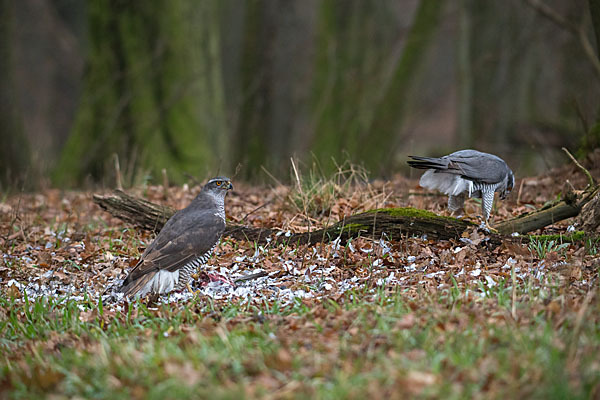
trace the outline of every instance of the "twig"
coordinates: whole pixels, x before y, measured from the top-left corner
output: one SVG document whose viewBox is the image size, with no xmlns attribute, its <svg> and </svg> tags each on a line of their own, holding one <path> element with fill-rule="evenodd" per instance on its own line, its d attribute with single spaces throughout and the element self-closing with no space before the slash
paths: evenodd
<svg viewBox="0 0 600 400">
<path fill-rule="evenodd" d="M 298 187 L 299 192 L 300 190 L 301 195 L 303 195 L 301 183 L 299 177 L 298 171 L 297 169 L 293 158 L 290 158 L 290 159 L 293 169 Z"/>
<path fill-rule="evenodd" d="M 163 168 L 161 172 L 162 172 L 163 184 L 163 195 L 166 200 L 168 197 L 168 192 L 169 182 L 166 168 Z"/>
<path fill-rule="evenodd" d="M 261 169 L 274 181 L 280 186 L 284 186 L 283 183 L 282 183 L 268 171 L 265 167 L 261 165 Z"/>
<path fill-rule="evenodd" d="M 542 1 L 538 0 L 526 0 L 526 3 L 536 11 L 559 26 L 567 30 L 573 34 L 578 34 L 578 28 L 574 24 L 562 17 L 562 15 Z"/>
<path fill-rule="evenodd" d="M 199 181 L 196 177 L 191 174 L 187 172 L 183 172 L 185 173 L 183 174 L 186 178 L 190 180 L 197 186 L 202 186 L 202 182 Z"/>
<path fill-rule="evenodd" d="M 256 279 L 270 275 L 265 271 L 260 271 L 256 273 L 250 274 L 237 278 L 233 281 L 235 285 L 236 284 L 242 282 Z"/>
<path fill-rule="evenodd" d="M 569 157 L 575 164 L 576 166 L 582 170 L 587 177 L 588 179 L 588 186 L 593 186 L 595 185 L 595 181 L 593 177 L 587 169 L 580 164 L 568 150 L 564 147 L 562 147 L 562 149 Z"/>
<path fill-rule="evenodd" d="M 516 294 L 516 285 L 517 285 L 515 269 L 516 262 L 514 262 L 513 261 L 511 270 L 512 288 L 512 300 L 511 313 L 514 321 L 517 321 L 516 304 L 517 297 Z"/>
<path fill-rule="evenodd" d="M 308 229 L 309 237 L 310 239 L 310 234 L 312 230 L 310 219 L 308 219 L 307 205 L 306 204 L 307 200 L 308 200 L 303 191 L 299 176 L 299 174 L 294 161 L 293 157 L 290 157 L 291 162 L 297 183 L 298 187 L 302 200 L 304 211 L 304 213 L 308 220 Z M 304 259 L 303 257 L 303 261 L 304 263 Z"/>
<path fill-rule="evenodd" d="M 121 176 L 121 172 L 120 167 L 119 158 L 117 153 L 114 153 L 114 163 L 116 179 L 116 185 L 118 190 L 123 190 Z"/>
<path fill-rule="evenodd" d="M 255 208 L 246 214 L 240 221 L 241 222 L 245 221 L 247 217 L 255 212 L 272 203 L 272 200 L 270 200 Z"/>
<path fill-rule="evenodd" d="M 520 202 L 523 186 L 526 178 L 522 178 L 519 186 L 519 190 L 517 200 L 517 204 L 520 205 Z"/>
<path fill-rule="evenodd" d="M 240 163 L 239 162 L 236 166 L 235 171 L 231 179 L 235 179 L 242 168 L 244 166 Z"/>
<path fill-rule="evenodd" d="M 578 37 L 579 35 L 580 42 L 585 54 L 591 62 L 598 77 L 600 77 L 600 61 L 597 56 L 593 46 L 589 39 L 585 30 L 580 27 Z"/>
</svg>

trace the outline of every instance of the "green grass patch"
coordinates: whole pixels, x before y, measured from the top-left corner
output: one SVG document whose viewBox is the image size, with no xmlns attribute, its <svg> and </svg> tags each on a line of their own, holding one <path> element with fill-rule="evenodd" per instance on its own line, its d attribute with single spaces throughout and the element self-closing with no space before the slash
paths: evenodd
<svg viewBox="0 0 600 400">
<path fill-rule="evenodd" d="M 371 228 L 368 226 L 363 224 L 351 223 L 349 224 L 345 224 L 342 226 L 337 228 L 337 232 L 341 233 L 340 234 L 345 232 L 349 234 L 357 233 L 363 231 L 367 231 Z"/>
<path fill-rule="evenodd" d="M 511 289 L 504 284 L 491 288 L 483 297 L 473 296 L 475 288 L 450 288 L 436 295 L 421 291 L 416 298 L 400 288 L 392 292 L 381 289 L 372 294 L 360 291 L 349 292 L 341 299 L 307 304 L 299 300 L 290 305 L 266 304 L 262 305 L 232 304 L 222 308 L 200 298 L 183 305 L 166 305 L 150 308 L 141 303 L 115 311 L 100 303 L 44 298 L 22 304 L 0 296 L 0 307 L 5 316 L 0 324 L 2 356 L 0 378 L 10 398 L 44 397 L 50 394 L 70 397 L 99 398 L 165 398 L 200 397 L 223 398 L 267 397 L 277 393 L 293 398 L 340 398 L 374 396 L 411 396 L 463 398 L 477 395 L 544 398 L 587 397 L 597 389 L 600 376 L 596 355 L 600 349 L 599 302 L 593 299 L 581 320 L 571 311 L 559 317 L 547 312 L 540 297 L 518 286 L 517 322 L 510 319 Z"/>
</svg>

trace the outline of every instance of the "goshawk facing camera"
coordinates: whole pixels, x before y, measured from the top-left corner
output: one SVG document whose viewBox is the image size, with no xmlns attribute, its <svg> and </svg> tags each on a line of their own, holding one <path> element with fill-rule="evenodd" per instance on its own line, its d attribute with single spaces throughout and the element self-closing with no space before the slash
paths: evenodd
<svg viewBox="0 0 600 400">
<path fill-rule="evenodd" d="M 494 155 L 473 150 L 461 150 L 439 158 L 412 156 L 408 163 L 412 168 L 427 169 L 420 180 L 420 186 L 430 189 L 436 189 L 448 195 L 448 207 L 453 212 L 462 209 L 466 197 L 482 198 L 482 208 L 485 224 L 489 227 L 488 220 L 493 204 L 495 192 L 499 192 L 499 198 L 504 199 L 514 187 L 514 177 L 513 173 L 504 160 Z"/>
<path fill-rule="evenodd" d="M 233 187 L 229 179 L 224 177 L 217 177 L 208 181 L 194 200 L 185 208 L 176 212 L 167 222 L 154 240 L 143 253 L 140 260 L 127 277 L 118 291 L 127 296 L 144 296 L 148 294 L 163 294 L 175 290 L 181 290 L 186 286 L 192 273 L 207 261 L 217 244 L 225 228 L 225 215 L 224 200 L 227 193 Z"/>
</svg>

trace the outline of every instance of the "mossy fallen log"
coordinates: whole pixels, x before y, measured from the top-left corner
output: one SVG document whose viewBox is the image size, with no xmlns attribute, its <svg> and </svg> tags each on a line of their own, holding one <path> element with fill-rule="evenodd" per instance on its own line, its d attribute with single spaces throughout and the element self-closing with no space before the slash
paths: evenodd
<svg viewBox="0 0 600 400">
<path fill-rule="evenodd" d="M 390 238 L 397 238 L 405 236 L 421 236 L 426 235 L 430 238 L 441 240 L 460 237 L 466 229 L 477 226 L 471 222 L 450 217 L 440 216 L 428 211 L 411 208 L 389 208 L 372 210 L 351 216 L 328 227 L 309 232 L 295 233 L 284 232 L 276 229 L 252 227 L 235 224 L 228 224 L 224 235 L 240 240 L 256 241 L 260 243 L 266 242 L 268 237 L 273 241 L 282 243 L 315 244 L 321 242 L 326 242 L 339 238 L 344 241 L 351 237 L 366 236 L 380 238 L 383 234 Z M 167 220 L 172 216 L 175 211 L 169 207 L 156 204 L 130 195 L 117 189 L 111 195 L 93 195 L 94 202 L 112 215 L 145 230 L 159 231 Z M 499 237 L 495 242 L 500 242 Z"/>
<path fill-rule="evenodd" d="M 460 219 L 438 215 L 431 212 L 408 207 L 410 208 L 389 208 L 372 210 L 350 216 L 330 226 L 309 232 L 295 233 L 284 232 L 275 229 L 245 226 L 237 224 L 228 224 L 224 235 L 235 239 L 253 241 L 264 243 L 268 238 L 277 243 L 315 244 L 321 242 L 327 242 L 339 238 L 344 241 L 351 237 L 366 236 L 378 238 L 385 234 L 388 238 L 425 235 L 429 238 L 438 240 L 457 239 L 468 229 L 477 226 L 471 222 Z M 498 244 L 509 238 L 514 231 L 523 234 L 545 227 L 558 221 L 578 215 L 584 205 L 599 192 L 596 185 L 578 195 L 570 191 L 562 200 L 536 211 L 500 223 L 494 226 L 498 233 L 489 233 L 489 243 Z M 169 207 L 155 204 L 146 200 L 131 196 L 117 189 L 111 194 L 93 196 L 95 202 L 112 215 L 145 230 L 159 231 L 175 211 Z"/>
<path fill-rule="evenodd" d="M 302 244 L 315 244 L 321 242 L 327 242 L 340 238 L 342 242 L 354 237 L 364 236 L 378 238 L 385 236 L 391 239 L 409 236 L 421 236 L 425 235 L 429 238 L 441 240 L 461 237 L 462 233 L 470 227 L 477 226 L 470 222 L 449 217 L 439 216 L 430 212 L 413 208 L 388 208 L 368 211 L 350 216 L 328 227 L 309 232 L 297 233 L 287 233 L 270 229 L 228 225 L 225 235 L 235 238 L 261 242 L 270 237 L 277 242 L 284 242 Z"/>
</svg>

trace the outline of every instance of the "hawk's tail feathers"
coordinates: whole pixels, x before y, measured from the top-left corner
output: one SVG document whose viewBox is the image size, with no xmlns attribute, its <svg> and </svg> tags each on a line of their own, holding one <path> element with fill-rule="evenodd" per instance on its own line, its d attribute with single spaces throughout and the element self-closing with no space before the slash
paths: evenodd
<svg viewBox="0 0 600 400">
<path fill-rule="evenodd" d="M 439 158 L 424 157 L 418 156 L 409 156 L 412 160 L 407 161 L 408 165 L 414 168 L 421 169 L 446 169 L 448 164 Z"/>
<path fill-rule="evenodd" d="M 125 297 L 130 297 L 134 296 L 139 293 L 155 275 L 156 271 L 147 273 L 140 277 L 129 282 L 125 279 L 123 286 L 119 290 L 119 292 L 123 293 Z"/>
</svg>

